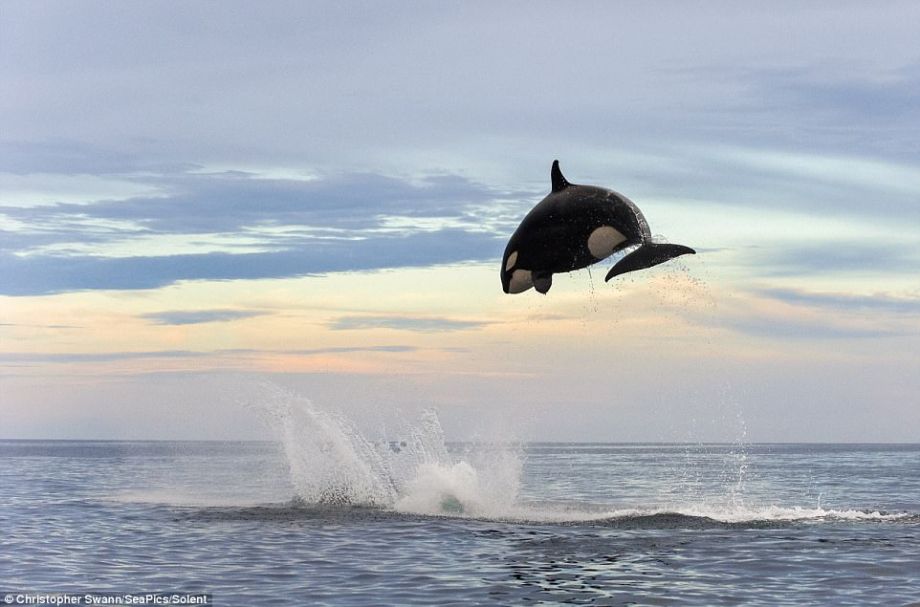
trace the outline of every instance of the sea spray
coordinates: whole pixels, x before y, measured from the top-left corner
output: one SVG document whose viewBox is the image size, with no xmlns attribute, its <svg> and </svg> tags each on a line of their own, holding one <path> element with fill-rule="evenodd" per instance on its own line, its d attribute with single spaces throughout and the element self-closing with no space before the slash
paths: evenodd
<svg viewBox="0 0 920 607">
<path fill-rule="evenodd" d="M 436 412 L 429 409 L 409 416 L 389 410 L 396 418 L 387 424 L 368 421 L 369 415 L 351 415 L 322 408 L 296 393 L 267 382 L 259 387 L 257 397 L 250 402 L 275 431 L 283 447 L 296 504 L 341 507 L 367 505 L 408 513 L 526 521 L 563 522 L 624 520 L 668 514 L 733 523 L 760 521 L 836 520 L 884 520 L 900 518 L 903 514 L 850 508 L 803 507 L 788 496 L 771 496 L 761 482 L 754 482 L 755 494 L 750 496 L 752 464 L 742 415 L 737 416 L 740 434 L 734 445 L 675 449 L 675 455 L 696 472 L 668 491 L 658 493 L 658 500 L 623 500 L 621 493 L 631 484 L 647 482 L 628 475 L 587 500 L 574 500 L 567 493 L 545 498 L 519 500 L 523 461 L 523 447 L 498 440 L 506 433 L 490 434 L 489 439 L 448 447 Z M 609 465 L 625 467 L 634 454 L 627 449 L 611 460 Z M 665 464 L 656 482 L 667 483 L 676 470 Z"/>
<path fill-rule="evenodd" d="M 443 462 L 419 467 L 416 479 L 407 485 L 396 507 L 400 511 L 434 514 L 444 512 L 461 513 L 469 516 L 499 518 L 514 517 L 518 510 L 517 503 L 523 469 L 523 455 L 521 446 L 505 442 L 478 442 L 466 444 L 462 452 Z"/>
<path fill-rule="evenodd" d="M 308 503 L 355 503 L 383 505 L 393 502 L 396 495 L 396 487 L 378 450 L 355 426 L 345 415 L 317 408 L 308 399 L 274 384 L 265 382 L 260 387 L 257 401 L 250 405 L 259 411 L 277 435 L 283 447 L 296 499 Z"/>
<path fill-rule="evenodd" d="M 394 505 L 398 511 L 434 514 L 441 513 L 463 514 L 483 511 L 481 501 L 482 493 L 477 470 L 466 462 L 462 461 L 449 466 L 441 464 L 424 464 L 418 467 L 417 476 L 406 484 L 404 493 Z"/>
<path fill-rule="evenodd" d="M 730 491 L 731 499 L 731 504 L 736 507 L 743 508 L 745 495 L 748 470 L 747 437 L 747 426 L 743 414 L 743 410 L 739 407 L 736 415 L 739 426 L 739 435 L 735 442 L 733 451 L 735 456 L 736 464 L 736 481 Z"/>
<path fill-rule="evenodd" d="M 303 396 L 269 382 L 262 382 L 255 396 L 246 401 L 274 431 L 282 444 L 297 503 L 368 505 L 418 513 L 481 516 L 500 516 L 509 510 L 516 499 L 521 473 L 520 450 L 501 444 L 481 445 L 457 455 L 449 453 L 438 416 L 433 409 L 426 409 L 416 416 L 397 415 L 394 423 L 374 429 L 361 428 L 349 415 L 319 407 Z"/>
</svg>

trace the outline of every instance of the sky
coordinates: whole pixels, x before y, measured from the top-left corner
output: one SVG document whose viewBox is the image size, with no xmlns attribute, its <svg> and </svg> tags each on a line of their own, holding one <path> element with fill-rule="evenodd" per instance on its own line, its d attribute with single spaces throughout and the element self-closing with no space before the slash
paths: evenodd
<svg viewBox="0 0 920 607">
<path fill-rule="evenodd" d="M 324 408 L 372 420 L 424 407 L 437 409 L 449 439 L 501 436 L 520 440 L 920 442 L 920 45 L 920 5 L 914 2 L 461 2 L 54 2 L 5 0 L 0 9 L 0 438 L 255 439 L 270 436 L 257 411 L 269 385 L 282 385 Z M 526 212 L 549 191 L 549 169 L 556 158 L 569 181 L 613 188 L 639 204 L 656 236 L 695 248 L 699 254 L 604 283 L 610 263 L 556 277 L 551 293 L 503 294 L 498 269 L 506 241 Z"/>
</svg>

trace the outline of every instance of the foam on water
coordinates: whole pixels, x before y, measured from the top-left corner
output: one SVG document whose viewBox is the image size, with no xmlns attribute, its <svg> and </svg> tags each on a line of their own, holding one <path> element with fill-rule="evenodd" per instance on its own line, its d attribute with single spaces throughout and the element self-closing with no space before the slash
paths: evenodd
<svg viewBox="0 0 920 607">
<path fill-rule="evenodd" d="M 629 515 L 679 514 L 690 517 L 705 518 L 728 523 L 738 523 L 768 521 L 841 520 L 861 521 L 866 520 L 895 520 L 910 516 L 906 513 L 885 513 L 877 511 L 826 509 L 822 508 L 788 507 L 773 505 L 757 507 L 748 507 L 735 505 L 728 507 L 705 504 L 699 504 L 657 509 L 644 512 L 634 512 Z"/>
</svg>

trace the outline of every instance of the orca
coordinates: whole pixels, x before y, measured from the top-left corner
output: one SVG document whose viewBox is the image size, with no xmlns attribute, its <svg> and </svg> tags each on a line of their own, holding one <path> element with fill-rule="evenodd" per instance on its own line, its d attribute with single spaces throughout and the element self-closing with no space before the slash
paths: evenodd
<svg viewBox="0 0 920 607">
<path fill-rule="evenodd" d="M 632 247 L 637 247 L 616 263 L 606 275 L 605 282 L 621 274 L 652 267 L 684 254 L 695 254 L 694 249 L 682 245 L 653 242 L 647 221 L 635 203 L 619 193 L 600 187 L 572 184 L 562 175 L 558 160 L 553 160 L 551 172 L 552 191 L 527 214 L 509 240 L 502 259 L 501 280 L 504 292 L 514 294 L 526 291 L 532 287 L 544 295 L 551 289 L 553 274 L 572 271 L 584 268 Z"/>
</svg>

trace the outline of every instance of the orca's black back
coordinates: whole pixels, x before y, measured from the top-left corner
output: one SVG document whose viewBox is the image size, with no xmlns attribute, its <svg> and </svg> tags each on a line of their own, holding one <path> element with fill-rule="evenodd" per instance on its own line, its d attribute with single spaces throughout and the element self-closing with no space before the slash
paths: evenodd
<svg viewBox="0 0 920 607">
<path fill-rule="evenodd" d="M 640 212 L 630 201 L 612 191 L 594 187 L 570 185 L 563 190 L 551 193 L 533 208 L 523 220 L 509 242 L 505 256 L 512 251 L 519 251 L 518 263 L 519 267 L 555 273 L 566 272 L 586 267 L 598 261 L 587 248 L 588 238 L 595 229 L 603 225 L 609 225 L 621 232 L 627 239 L 623 247 L 640 242 L 648 229 Z"/>
</svg>

